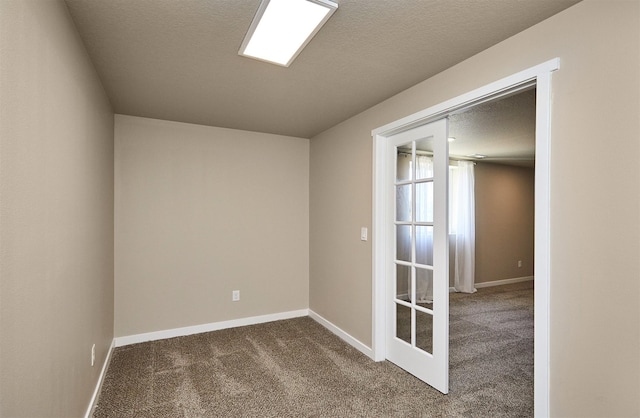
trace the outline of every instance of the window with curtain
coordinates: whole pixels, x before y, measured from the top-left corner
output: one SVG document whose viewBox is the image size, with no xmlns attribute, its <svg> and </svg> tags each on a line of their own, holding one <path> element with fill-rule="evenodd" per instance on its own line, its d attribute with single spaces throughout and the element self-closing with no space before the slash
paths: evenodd
<svg viewBox="0 0 640 418">
<path fill-rule="evenodd" d="M 474 163 L 469 161 L 459 161 L 455 170 L 455 180 L 450 180 L 450 193 L 455 195 L 451 198 L 450 217 L 453 221 L 453 226 L 450 231 L 455 240 L 455 257 L 454 288 L 458 292 L 472 293 L 476 291 L 474 286 L 475 276 L 475 222 Z"/>
</svg>

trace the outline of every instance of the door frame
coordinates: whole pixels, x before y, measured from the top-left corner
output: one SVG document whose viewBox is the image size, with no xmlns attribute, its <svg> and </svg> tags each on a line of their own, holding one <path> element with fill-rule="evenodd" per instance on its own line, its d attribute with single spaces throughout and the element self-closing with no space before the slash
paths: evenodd
<svg viewBox="0 0 640 418">
<path fill-rule="evenodd" d="M 549 401 L 550 285 L 551 274 L 550 231 L 550 152 L 551 130 L 551 74 L 560 68 L 560 58 L 555 58 L 476 89 L 373 130 L 373 220 L 372 249 L 373 253 L 372 296 L 372 354 L 375 361 L 386 360 L 386 337 L 385 314 L 386 292 L 385 285 L 386 243 L 388 239 L 385 224 L 389 209 L 387 202 L 391 199 L 385 186 L 391 169 L 386 147 L 387 137 L 447 116 L 452 113 L 534 86 L 536 87 L 535 186 L 535 228 L 534 263 L 535 273 L 534 298 L 534 416 L 549 416 Z"/>
</svg>

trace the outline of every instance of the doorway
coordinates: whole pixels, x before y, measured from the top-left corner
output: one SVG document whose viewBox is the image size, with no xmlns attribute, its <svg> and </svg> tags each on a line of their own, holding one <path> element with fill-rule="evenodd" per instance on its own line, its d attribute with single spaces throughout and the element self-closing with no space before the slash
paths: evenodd
<svg viewBox="0 0 640 418">
<path fill-rule="evenodd" d="M 455 399 L 471 388 L 481 388 L 496 395 L 494 404 L 497 409 L 504 407 L 507 397 L 510 405 L 522 414 L 532 416 L 534 400 L 534 306 L 533 265 L 534 249 L 535 87 L 492 101 L 483 103 L 450 116 L 450 163 L 453 167 L 465 160 L 472 160 L 471 177 L 475 187 L 471 206 L 474 220 L 473 234 L 458 229 L 453 221 L 458 218 L 463 226 L 465 212 L 452 210 L 450 214 L 450 254 L 452 274 L 458 257 L 458 264 L 465 254 L 458 254 L 457 250 L 466 248 L 458 243 L 466 236 L 472 237 L 475 258 L 473 288 L 450 293 L 449 331 L 451 398 Z M 454 193 L 450 199 L 452 208 L 456 206 Z M 451 175 L 450 188 L 457 183 Z M 455 285 L 452 277 L 450 286 Z"/>
<path fill-rule="evenodd" d="M 389 176 L 388 139 L 397 134 L 445 117 L 451 113 L 536 86 L 536 135 L 535 154 L 536 164 L 535 187 L 535 269 L 536 273 L 535 294 L 535 359 L 534 382 L 534 406 L 536 415 L 548 415 L 549 401 L 549 292 L 550 270 L 549 235 L 549 161 L 551 88 L 551 73 L 559 68 L 559 59 L 554 59 L 500 80 L 389 124 L 372 131 L 374 142 L 374 248 L 373 301 L 373 358 L 379 362 L 387 358 L 386 343 L 389 336 L 385 326 L 385 313 L 388 299 L 387 286 L 389 267 L 387 242 L 391 239 L 385 224 L 390 215 L 388 202 L 392 199 L 386 186 Z"/>
</svg>

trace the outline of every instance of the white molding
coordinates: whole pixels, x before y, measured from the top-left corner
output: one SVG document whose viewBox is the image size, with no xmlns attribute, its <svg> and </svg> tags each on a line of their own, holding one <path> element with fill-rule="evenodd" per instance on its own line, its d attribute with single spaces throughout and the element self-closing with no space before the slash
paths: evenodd
<svg viewBox="0 0 640 418">
<path fill-rule="evenodd" d="M 551 232 L 550 213 L 551 177 L 550 167 L 551 127 L 551 71 L 540 74 L 537 78 L 536 89 L 536 128 L 535 139 L 536 143 L 535 196 L 534 268 L 536 279 L 534 292 L 534 417 L 548 417 L 550 413 L 550 303 L 551 257 L 550 240 Z"/>
<path fill-rule="evenodd" d="M 372 135 L 374 141 L 373 160 L 373 214 L 372 249 L 373 253 L 372 296 L 373 305 L 372 320 L 372 343 L 375 361 L 385 360 L 385 289 L 384 252 L 386 208 L 386 192 L 383 186 L 388 170 L 385 162 L 387 137 L 407 129 L 444 117 L 452 111 L 466 108 L 530 86 L 536 86 L 536 163 L 535 186 L 535 272 L 534 307 L 535 311 L 534 362 L 534 416 L 539 417 L 549 417 L 550 379 L 550 282 L 551 278 L 550 223 L 550 195 L 551 191 L 550 176 L 551 108 L 551 74 L 560 68 L 560 58 L 555 58 L 532 67 L 373 130 Z"/>
<path fill-rule="evenodd" d="M 309 309 L 309 316 L 314 320 L 353 347 L 370 358 L 374 360 L 373 354 L 373 350 L 369 347 L 340 328 L 320 315 Z"/>
<path fill-rule="evenodd" d="M 383 186 L 389 175 L 389 170 L 386 151 L 387 141 L 385 136 L 374 134 L 373 161 L 373 213 L 372 246 L 372 316 L 372 348 L 374 361 L 380 362 L 386 360 L 386 336 L 385 332 L 386 312 L 386 284 L 384 278 L 388 275 L 385 256 L 387 243 L 386 220 L 388 216 L 390 196 L 386 187 Z"/>
<path fill-rule="evenodd" d="M 115 339 L 112 341 L 106 356 L 97 382 L 88 406 L 87 410 L 85 414 L 85 418 L 90 418 L 97 401 L 106 373 L 112 357 L 113 350 L 115 346 Z"/>
<path fill-rule="evenodd" d="M 302 309 L 300 310 L 250 317 L 218 322 L 178 328 L 120 337 L 115 338 L 115 346 L 119 347 L 143 342 L 152 341 L 196 334 L 224 329 L 245 326 L 306 316 L 310 313 L 308 309 Z"/>
<path fill-rule="evenodd" d="M 478 283 L 474 283 L 474 288 L 482 288 L 496 286 L 504 285 L 534 280 L 534 276 L 525 276 L 521 277 L 513 278 Z M 457 293 L 455 287 L 449 287 L 449 293 Z M 402 299 L 404 298 L 408 298 L 408 294 L 399 294 L 398 298 Z"/>
<path fill-rule="evenodd" d="M 523 277 L 511 278 L 492 281 L 479 283 L 475 283 L 475 288 L 482 288 L 510 284 L 528 281 L 533 281 L 535 276 L 525 276 Z"/>
</svg>

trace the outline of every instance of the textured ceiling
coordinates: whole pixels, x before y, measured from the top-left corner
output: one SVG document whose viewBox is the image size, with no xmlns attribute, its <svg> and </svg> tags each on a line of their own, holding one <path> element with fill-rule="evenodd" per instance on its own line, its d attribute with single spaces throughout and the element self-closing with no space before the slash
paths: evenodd
<svg viewBox="0 0 640 418">
<path fill-rule="evenodd" d="M 237 52 L 261 0 L 66 0 L 68 8 L 102 81 L 116 113 L 207 125 L 309 138 L 409 87 L 575 4 L 579 0 L 341 0 L 337 11 L 288 69 L 239 56 Z"/>
<path fill-rule="evenodd" d="M 478 160 L 468 157 L 474 154 L 481 154 L 488 157 L 481 161 L 488 162 L 533 167 L 535 156 L 535 107 L 536 101 L 534 88 L 514 95 L 478 105 L 468 109 L 464 112 L 450 115 L 449 120 L 449 136 L 457 139 L 449 144 L 450 155 L 456 158 Z"/>
</svg>

